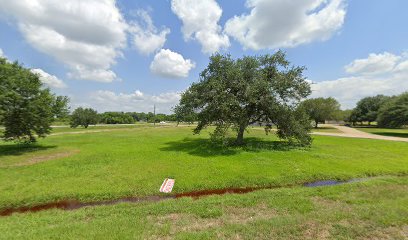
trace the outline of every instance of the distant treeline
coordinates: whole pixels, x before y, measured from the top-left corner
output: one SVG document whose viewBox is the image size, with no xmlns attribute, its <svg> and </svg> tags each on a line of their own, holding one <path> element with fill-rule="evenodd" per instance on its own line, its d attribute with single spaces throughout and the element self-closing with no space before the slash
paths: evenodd
<svg viewBox="0 0 408 240">
<path fill-rule="evenodd" d="M 399 128 L 408 125 L 408 92 L 395 96 L 389 96 L 381 95 L 371 96 L 360 99 L 357 103 L 355 108 L 347 110 L 340 110 L 340 103 L 335 99 L 331 97 L 327 98 L 316 98 L 308 99 L 302 102 L 299 107 L 309 116 L 310 120 L 313 120 L 315 127 L 317 127 L 319 123 L 323 123 L 329 121 L 345 122 L 351 125 L 360 125 L 376 123 L 377 126 L 387 128 Z"/>
<path fill-rule="evenodd" d="M 89 116 L 93 114 L 91 114 L 86 112 L 86 109 L 79 108 L 71 114 L 63 118 L 59 118 L 54 122 L 58 122 L 62 124 L 65 124 L 72 121 L 72 119 L 79 114 L 77 114 L 78 110 L 83 111 L 78 115 L 82 116 L 86 115 L 87 118 L 91 118 L 91 124 L 133 124 L 137 122 L 159 123 L 160 122 L 185 122 L 192 123 L 196 120 L 196 116 L 191 115 L 187 117 L 183 116 L 178 116 L 175 114 L 165 114 L 161 113 L 155 114 L 151 112 L 146 113 L 142 112 L 110 112 L 98 113 L 92 109 L 88 109 L 90 112 L 94 112 L 93 116 Z"/>
<path fill-rule="evenodd" d="M 351 123 L 356 126 L 357 122 L 361 124 L 366 121 L 369 125 L 373 122 L 377 122 L 378 127 L 395 128 L 399 128 L 405 125 L 408 125 L 408 92 L 395 96 L 388 96 L 380 95 L 369 97 L 364 98 L 359 101 L 354 109 L 350 110 L 346 117 L 346 121 Z"/>
<path fill-rule="evenodd" d="M 106 112 L 98 114 L 99 122 L 98 120 L 99 123 L 108 124 L 131 124 L 137 122 L 151 122 L 172 121 L 177 121 L 176 115 L 174 114 L 170 114 L 170 115 L 159 113 L 161 114 L 155 114 L 151 112 L 146 113 L 142 112 Z"/>
<path fill-rule="evenodd" d="M 408 124 L 408 92 L 397 96 L 388 96 L 380 95 L 364 98 L 359 101 L 354 109 L 345 110 L 341 110 L 339 102 L 333 98 L 320 98 L 308 99 L 302 102 L 299 106 L 305 113 L 309 115 L 310 120 L 313 120 L 315 127 L 320 123 L 327 121 L 343 121 L 352 125 L 362 125 L 366 123 L 370 124 L 376 122 L 378 126 L 389 128 L 398 128 Z M 84 125 L 79 123 L 85 122 L 85 125 L 94 124 L 132 124 L 136 122 L 141 122 L 158 123 L 163 121 L 168 122 L 181 122 L 192 123 L 198 121 L 197 113 L 185 113 L 182 111 L 178 111 L 176 106 L 174 114 L 162 114 L 164 113 L 155 114 L 151 112 L 146 113 L 142 112 L 111 112 L 97 113 L 96 110 L 78 108 L 73 113 L 63 120 L 59 119 L 62 122 L 71 122 L 71 125 Z"/>
</svg>

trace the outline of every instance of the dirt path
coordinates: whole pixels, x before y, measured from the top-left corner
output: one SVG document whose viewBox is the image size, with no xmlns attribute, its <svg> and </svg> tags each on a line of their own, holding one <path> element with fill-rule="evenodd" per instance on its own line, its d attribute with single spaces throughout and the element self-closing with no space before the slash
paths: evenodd
<svg viewBox="0 0 408 240">
<path fill-rule="evenodd" d="M 408 142 L 408 138 L 384 136 L 368 133 L 349 127 L 336 125 L 331 125 L 327 124 L 324 126 L 333 127 L 337 129 L 343 133 L 335 133 L 315 132 L 313 133 L 314 135 L 331 136 L 343 137 L 358 138 L 374 139 L 383 140 L 395 141 Z"/>
</svg>

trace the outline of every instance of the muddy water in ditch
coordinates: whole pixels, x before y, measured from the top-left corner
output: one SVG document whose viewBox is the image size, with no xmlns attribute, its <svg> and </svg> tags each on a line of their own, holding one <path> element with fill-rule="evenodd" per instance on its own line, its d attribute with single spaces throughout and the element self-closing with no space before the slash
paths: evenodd
<svg viewBox="0 0 408 240">
<path fill-rule="evenodd" d="M 101 201 L 91 202 L 80 202 L 76 200 L 66 200 L 54 202 L 28 207 L 11 208 L 0 210 L 0 216 L 9 216 L 14 213 L 37 212 L 52 209 L 73 210 L 85 207 L 99 206 L 108 205 L 112 205 L 122 203 L 152 202 L 156 202 L 168 199 L 173 199 L 186 197 L 190 197 L 196 199 L 207 196 L 212 195 L 237 194 L 243 194 L 251 192 L 258 190 L 267 189 L 283 188 L 289 186 L 283 186 L 281 187 L 270 187 L 248 188 L 232 188 L 220 189 L 206 190 L 182 193 L 166 196 L 133 197 L 128 197 L 112 200 Z M 303 184 L 302 186 L 307 187 L 317 187 L 337 185 L 347 183 L 361 181 L 366 179 L 352 179 L 347 181 L 343 181 L 329 180 L 312 182 Z"/>
</svg>

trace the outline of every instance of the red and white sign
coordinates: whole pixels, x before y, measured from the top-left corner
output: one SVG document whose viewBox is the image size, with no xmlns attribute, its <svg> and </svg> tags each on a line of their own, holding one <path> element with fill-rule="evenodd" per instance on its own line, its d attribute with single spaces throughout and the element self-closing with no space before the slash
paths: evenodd
<svg viewBox="0 0 408 240">
<path fill-rule="evenodd" d="M 175 180 L 174 179 L 170 179 L 166 178 L 160 188 L 160 192 L 166 193 L 170 193 L 171 192 L 173 187 L 175 183 Z"/>
</svg>

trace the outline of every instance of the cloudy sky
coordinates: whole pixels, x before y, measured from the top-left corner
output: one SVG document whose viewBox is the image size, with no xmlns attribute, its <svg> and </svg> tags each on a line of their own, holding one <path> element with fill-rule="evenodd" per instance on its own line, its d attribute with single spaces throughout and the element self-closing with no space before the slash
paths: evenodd
<svg viewBox="0 0 408 240">
<path fill-rule="evenodd" d="M 313 96 L 336 97 L 344 109 L 353 107 L 356 101 L 362 97 L 377 94 L 394 95 L 408 90 L 408 1 L 404 0 L 246 0 L 140 0 L 134 1 L 116 0 L 20 0 L 16 1 L 0 0 L 0 55 L 12 61 L 17 60 L 41 76 L 41 80 L 56 93 L 70 96 L 72 108 L 80 106 L 92 107 L 100 111 L 151 111 L 155 103 L 159 112 L 169 113 L 179 99 L 179 94 L 198 78 L 199 73 L 206 67 L 210 55 L 215 52 L 230 53 L 235 57 L 273 53 L 280 49 L 286 51 L 288 58 L 293 64 L 307 66 L 306 77 L 313 82 Z"/>
</svg>

